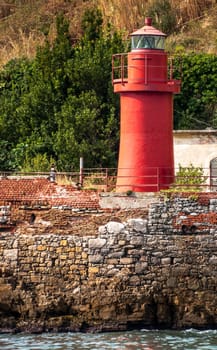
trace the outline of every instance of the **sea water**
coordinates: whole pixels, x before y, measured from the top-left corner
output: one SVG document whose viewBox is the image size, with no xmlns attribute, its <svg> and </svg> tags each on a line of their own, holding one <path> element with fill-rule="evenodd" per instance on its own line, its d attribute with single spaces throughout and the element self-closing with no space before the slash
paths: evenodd
<svg viewBox="0 0 217 350">
<path fill-rule="evenodd" d="M 0 334 L 0 350 L 141 350 L 172 350 L 217 350 L 217 330 L 212 330 L 200 331 L 192 329 L 179 331 L 146 330 L 123 332 L 99 333 L 94 334 L 88 333 L 54 333 L 30 334 Z"/>
</svg>

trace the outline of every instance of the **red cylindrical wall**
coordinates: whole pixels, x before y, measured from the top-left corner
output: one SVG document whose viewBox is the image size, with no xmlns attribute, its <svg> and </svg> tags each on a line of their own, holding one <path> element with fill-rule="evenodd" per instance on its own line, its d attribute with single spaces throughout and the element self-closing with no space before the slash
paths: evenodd
<svg viewBox="0 0 217 350">
<path fill-rule="evenodd" d="M 174 163 L 173 154 L 173 124 L 171 116 L 173 112 L 172 94 L 168 92 L 164 93 L 160 92 L 129 92 L 121 94 L 121 117 L 120 138 L 119 161 L 118 165 L 117 190 L 122 191 L 131 190 L 137 192 L 148 192 L 157 191 L 162 188 L 166 188 L 173 180 L 174 173 L 173 172 Z"/>
<path fill-rule="evenodd" d="M 158 50 L 144 50 L 139 50 L 136 52 L 132 52 L 128 53 L 128 83 L 142 83 L 146 84 L 148 83 L 167 82 L 168 77 L 167 76 L 167 55 L 164 51 Z"/>
</svg>

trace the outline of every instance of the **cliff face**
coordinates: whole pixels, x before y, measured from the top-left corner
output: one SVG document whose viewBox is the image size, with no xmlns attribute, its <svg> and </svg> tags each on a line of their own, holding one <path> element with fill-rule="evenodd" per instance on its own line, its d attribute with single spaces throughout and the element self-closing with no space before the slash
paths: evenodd
<svg viewBox="0 0 217 350">
<path fill-rule="evenodd" d="M 0 305 L 1 331 L 97 331 L 120 330 L 143 327 L 167 327 L 171 328 L 194 327 L 203 328 L 217 326 L 217 255 L 216 251 L 217 231 L 216 199 L 193 200 L 186 198 L 174 198 L 176 199 L 150 205 L 149 210 L 141 208 L 133 211 L 131 216 L 130 210 L 106 214 L 99 211 L 94 214 L 84 213 L 75 219 L 75 213 L 70 208 L 67 212 L 62 209 L 47 209 L 42 216 L 15 228 L 14 233 L 2 233 L 0 237 Z M 55 219 L 63 224 L 68 221 L 68 226 L 52 226 L 49 222 L 54 223 Z M 85 215 L 89 215 L 84 225 L 84 219 Z M 20 216 L 24 215 L 21 209 Z M 28 208 L 24 213 L 29 213 Z"/>
</svg>

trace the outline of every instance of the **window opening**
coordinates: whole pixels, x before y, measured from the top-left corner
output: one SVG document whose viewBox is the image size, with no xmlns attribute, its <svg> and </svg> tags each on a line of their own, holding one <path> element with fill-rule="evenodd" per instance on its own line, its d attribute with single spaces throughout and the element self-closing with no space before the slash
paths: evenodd
<svg viewBox="0 0 217 350">
<path fill-rule="evenodd" d="M 215 158 L 214 159 L 210 161 L 210 182 L 211 190 L 213 191 L 217 191 L 217 157 Z"/>
</svg>

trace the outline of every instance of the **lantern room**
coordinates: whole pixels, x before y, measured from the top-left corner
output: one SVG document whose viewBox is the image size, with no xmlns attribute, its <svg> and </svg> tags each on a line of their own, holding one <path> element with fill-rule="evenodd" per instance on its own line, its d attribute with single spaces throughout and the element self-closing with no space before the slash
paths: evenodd
<svg viewBox="0 0 217 350">
<path fill-rule="evenodd" d="M 158 30 L 151 26 L 152 21 L 151 18 L 146 18 L 145 22 L 145 26 L 131 34 L 131 48 L 132 50 L 151 49 L 164 50 L 165 40 L 166 35 Z"/>
</svg>

